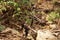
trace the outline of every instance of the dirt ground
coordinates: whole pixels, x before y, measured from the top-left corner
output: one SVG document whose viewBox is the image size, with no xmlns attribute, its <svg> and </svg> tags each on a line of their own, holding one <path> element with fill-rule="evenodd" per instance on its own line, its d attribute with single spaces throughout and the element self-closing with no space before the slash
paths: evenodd
<svg viewBox="0 0 60 40">
<path fill-rule="evenodd" d="M 46 17 L 50 12 L 55 11 L 60 8 L 60 0 L 57 0 L 55 4 L 54 5 L 54 0 L 53 1 L 49 0 L 39 0 L 35 3 L 34 4 L 34 5 L 30 8 L 34 7 L 33 8 L 34 11 L 35 9 L 36 13 L 33 18 L 36 18 L 32 20 L 34 21 L 30 24 L 32 25 L 27 24 L 26 25 L 24 20 L 18 21 L 20 20 L 17 21 L 16 19 L 12 18 L 9 20 L 7 19 L 7 20 L 4 18 L 7 18 L 6 15 L 4 13 L 5 16 L 3 17 L 4 21 L 3 19 L 0 23 L 5 26 L 5 29 L 4 30 L 0 32 L 0 40 L 37 40 L 38 35 L 38 31 L 41 30 L 45 30 L 43 32 L 46 30 L 48 30 L 58 39 L 56 40 L 60 40 L 60 19 L 56 19 L 56 21 L 54 18 L 54 22 L 50 23 L 52 22 L 47 22 Z M 39 14 L 40 11 L 42 14 Z M 53 39 L 48 39 L 51 40 Z M 23 8 L 22 7 L 22 9 L 23 9 Z M 53 34 L 53 33 L 54 33 L 55 34 Z M 49 35 L 49 34 L 48 33 L 48 35 Z M 43 36 L 43 35 L 42 34 L 42 36 Z M 46 36 L 47 36 L 47 35 L 46 34 Z M 39 40 L 40 40 L 40 39 L 39 38 Z M 45 38 L 45 40 L 46 40 L 46 39 Z"/>
</svg>

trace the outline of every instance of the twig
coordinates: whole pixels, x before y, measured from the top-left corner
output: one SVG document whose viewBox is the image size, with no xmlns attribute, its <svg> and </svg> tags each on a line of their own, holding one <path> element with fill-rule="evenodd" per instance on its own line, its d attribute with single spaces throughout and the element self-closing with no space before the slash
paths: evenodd
<svg viewBox="0 0 60 40">
<path fill-rule="evenodd" d="M 31 13 L 31 17 L 35 20 L 36 20 L 40 23 L 44 23 L 44 21 L 40 19 L 35 15 L 32 15 Z"/>
<path fill-rule="evenodd" d="M 36 30 L 32 29 L 31 27 L 26 24 L 24 24 L 25 27 L 31 30 L 36 33 L 37 33 Z M 12 24 L 16 25 L 17 27 L 21 27 L 20 26 L 13 22 L 9 22 Z"/>
<path fill-rule="evenodd" d="M 26 26 L 31 30 L 36 33 L 37 33 L 37 31 L 33 29 L 29 26 L 27 24 L 23 24 Z"/>
<path fill-rule="evenodd" d="M 17 23 L 11 22 L 10 23 L 18 27 L 19 28 L 22 26 L 15 24 Z"/>
<path fill-rule="evenodd" d="M 60 32 L 60 30 L 53 30 L 53 32 Z"/>
</svg>

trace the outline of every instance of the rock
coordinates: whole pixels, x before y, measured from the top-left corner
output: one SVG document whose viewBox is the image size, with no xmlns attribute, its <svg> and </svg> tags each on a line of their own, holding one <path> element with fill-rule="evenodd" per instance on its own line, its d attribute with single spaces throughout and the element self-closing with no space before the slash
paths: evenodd
<svg viewBox="0 0 60 40">
<path fill-rule="evenodd" d="M 42 30 L 38 30 L 37 35 L 37 36 L 36 40 L 57 40 L 57 38 L 48 30 L 44 30 L 46 31 Z"/>
<path fill-rule="evenodd" d="M 57 25 L 55 24 L 51 24 L 49 25 L 51 29 L 56 29 L 57 27 Z"/>
</svg>

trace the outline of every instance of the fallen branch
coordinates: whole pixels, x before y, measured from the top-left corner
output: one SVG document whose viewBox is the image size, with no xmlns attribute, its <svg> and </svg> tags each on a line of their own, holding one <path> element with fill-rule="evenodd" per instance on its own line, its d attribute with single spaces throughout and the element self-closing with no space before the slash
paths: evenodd
<svg viewBox="0 0 60 40">
<path fill-rule="evenodd" d="M 33 29 L 29 26 L 27 24 L 23 24 L 26 26 L 31 30 L 36 33 L 37 33 L 37 31 Z"/>
<path fill-rule="evenodd" d="M 37 31 L 33 29 L 29 26 L 26 24 L 24 24 L 24 27 L 29 29 L 36 33 L 37 33 Z M 13 22 L 9 22 L 12 24 L 18 26 L 16 27 L 20 27 L 20 26 Z"/>
<path fill-rule="evenodd" d="M 32 15 L 31 13 L 31 18 L 38 21 L 40 23 L 44 23 L 47 22 L 43 20 L 38 18 L 36 15 Z"/>
</svg>

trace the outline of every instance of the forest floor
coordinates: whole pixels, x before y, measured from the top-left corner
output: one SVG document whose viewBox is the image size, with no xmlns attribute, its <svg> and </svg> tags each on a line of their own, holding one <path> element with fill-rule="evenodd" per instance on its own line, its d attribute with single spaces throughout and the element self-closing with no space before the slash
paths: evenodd
<svg viewBox="0 0 60 40">
<path fill-rule="evenodd" d="M 28 18 L 30 18 L 25 22 L 25 20 L 19 20 L 17 21 L 16 18 L 11 18 L 10 15 L 12 15 L 12 14 L 9 14 L 9 15 L 7 13 L 9 13 L 11 11 L 13 12 L 11 9 L 10 11 L 3 12 L 7 14 L 0 14 L 0 17 L 4 19 L 2 21 L 0 21 L 0 23 L 1 25 L 4 25 L 4 30 L 3 30 L 0 32 L 0 40 L 40 40 L 41 39 L 41 40 L 60 40 L 60 18 L 55 18 L 56 16 L 60 16 L 60 0 L 58 0 L 54 2 L 54 1 L 51 1 L 51 0 L 48 1 L 48 0 L 43 0 L 43 1 L 40 0 L 40 1 L 37 2 L 33 4 L 33 6 L 29 8 L 29 7 L 27 7 L 27 10 L 29 10 L 29 11 L 32 10 L 32 13 L 36 13 L 31 18 L 30 15 L 29 16 L 26 16 Z M 51 35 L 51 36 L 48 37 L 44 39 L 41 39 L 41 38 L 43 36 L 43 37 L 46 37 L 47 35 L 46 33 L 48 33 L 48 35 Z M 24 9 L 26 9 L 26 7 L 23 6 L 23 7 L 21 7 L 22 11 L 24 11 Z M 49 39 L 49 37 L 52 37 L 52 34 L 55 38 L 54 39 Z M 23 19 L 24 19 L 24 18 L 26 14 L 20 14 L 23 15 Z M 43 33 L 43 35 L 40 35 L 41 33 Z M 30 20 L 29 19 L 32 19 L 32 21 Z M 9 19 L 9 16 L 11 19 Z M 46 33 L 44 33 L 45 31 Z M 49 34 L 51 32 L 51 34 Z M 8 7 L 8 8 L 10 8 Z M 30 13 L 28 12 L 28 13 Z M 55 14 L 55 13 L 57 13 Z M 58 14 L 56 15 L 56 14 Z M 51 18 L 49 19 L 49 18 Z M 27 22 L 29 22 L 27 23 Z M 30 23 L 28 24 L 28 23 Z M 38 32 L 38 31 L 40 31 Z M 40 32 L 40 34 L 39 33 Z M 44 36 L 44 35 L 46 35 Z M 42 36 L 40 37 L 40 36 Z M 40 39 L 39 38 L 40 37 Z M 11 8 L 12 9 L 12 8 Z M 57 11 L 57 12 L 56 11 Z M 52 14 L 53 13 L 53 14 Z M 30 22 L 31 22 L 31 23 Z M 47 32 L 46 31 L 47 31 Z M 49 33 L 48 32 L 49 32 Z M 39 35 L 40 35 L 40 36 Z M 55 39 L 56 38 L 56 39 Z"/>
</svg>

